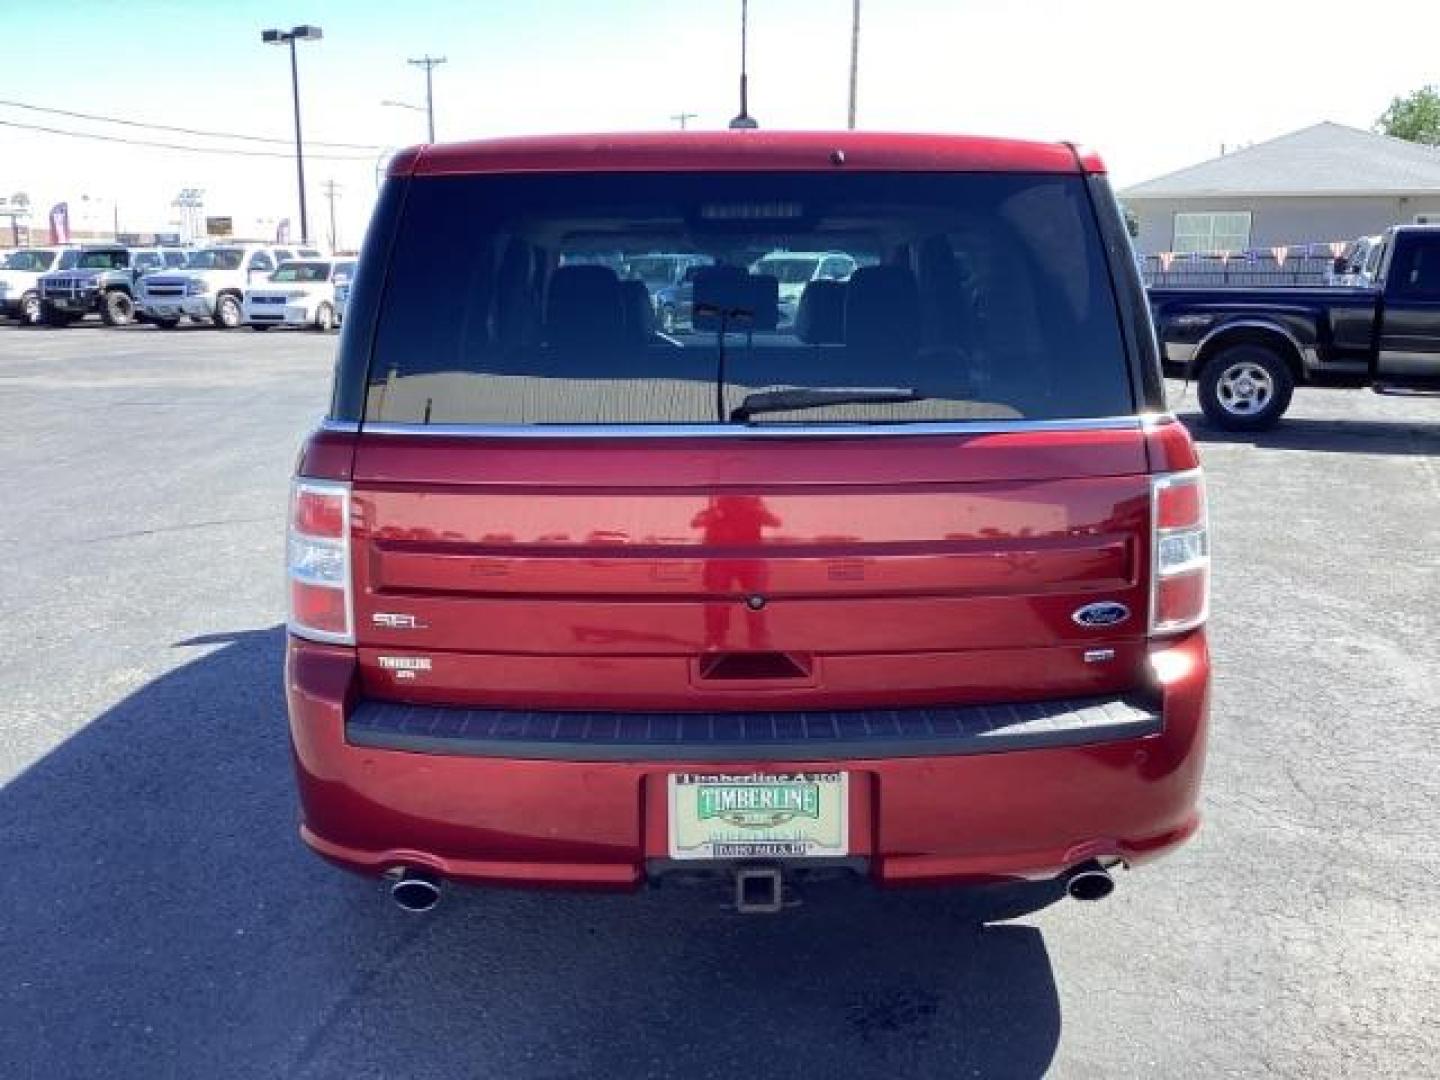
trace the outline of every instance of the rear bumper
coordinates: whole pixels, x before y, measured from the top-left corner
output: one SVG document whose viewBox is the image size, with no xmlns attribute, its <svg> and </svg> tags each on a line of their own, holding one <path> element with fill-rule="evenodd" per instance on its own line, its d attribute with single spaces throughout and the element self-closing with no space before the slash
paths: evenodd
<svg viewBox="0 0 1440 1080">
<path fill-rule="evenodd" d="M 1162 723 L 1147 734 L 1065 745 L 897 757 L 811 758 L 712 758 L 576 760 L 423 752 L 348 743 L 345 722 L 360 706 L 354 650 L 289 639 L 287 692 L 306 843 L 329 860 L 360 873 L 379 874 L 400 865 L 422 867 L 455 882 L 627 890 L 644 882 L 648 862 L 667 856 L 666 782 L 673 771 L 847 770 L 850 774 L 850 854 L 864 861 L 874 882 L 887 885 L 958 884 L 1049 878 L 1094 857 L 1141 863 L 1171 850 L 1195 832 L 1208 712 L 1208 656 L 1203 631 L 1171 643 L 1159 696 Z"/>
</svg>

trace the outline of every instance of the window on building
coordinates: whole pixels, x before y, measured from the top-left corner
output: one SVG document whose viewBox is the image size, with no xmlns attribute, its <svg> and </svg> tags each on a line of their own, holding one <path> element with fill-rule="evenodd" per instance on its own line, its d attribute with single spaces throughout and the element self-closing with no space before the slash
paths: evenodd
<svg viewBox="0 0 1440 1080">
<path fill-rule="evenodd" d="M 1249 249 L 1252 214 L 1248 212 L 1223 212 L 1175 213 L 1174 220 L 1173 252 L 1181 253 L 1239 252 Z"/>
</svg>

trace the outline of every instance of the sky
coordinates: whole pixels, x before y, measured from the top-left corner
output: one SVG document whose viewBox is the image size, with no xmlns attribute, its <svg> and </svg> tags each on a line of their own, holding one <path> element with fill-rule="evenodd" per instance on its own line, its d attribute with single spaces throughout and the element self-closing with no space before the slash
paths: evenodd
<svg viewBox="0 0 1440 1080">
<path fill-rule="evenodd" d="M 441 141 L 548 132 L 652 130 L 675 126 L 674 113 L 693 112 L 692 127 L 720 128 L 737 110 L 740 0 L 202 0 L 0 0 L 0 101 L 279 140 L 241 143 L 127 128 L 0 105 L 0 196 L 24 191 L 40 209 L 65 199 L 75 224 L 119 222 L 127 232 L 162 229 L 177 216 L 170 204 L 181 187 L 203 188 L 206 214 L 230 216 L 247 233 L 297 215 L 288 50 L 260 42 L 261 28 L 319 24 L 325 39 L 298 47 L 311 237 L 329 235 L 325 182 L 335 181 L 339 245 L 358 246 L 376 191 L 377 164 L 390 151 L 425 139 L 424 113 L 380 104 L 385 99 L 424 104 L 424 75 L 405 61 L 428 53 L 448 58 L 435 72 L 436 132 Z M 873 130 L 933 131 L 1079 141 L 1100 151 L 1120 188 L 1323 120 L 1369 128 L 1394 96 L 1440 80 L 1440 3 L 1435 0 L 1209 0 L 1204 5 L 1150 0 L 862 0 L 858 127 Z M 766 129 L 836 129 L 846 123 L 852 0 L 750 0 L 750 111 Z M 8 123 L 268 153 L 261 158 L 136 147 L 18 129 Z M 319 141 L 357 144 L 365 149 L 320 148 Z"/>
</svg>

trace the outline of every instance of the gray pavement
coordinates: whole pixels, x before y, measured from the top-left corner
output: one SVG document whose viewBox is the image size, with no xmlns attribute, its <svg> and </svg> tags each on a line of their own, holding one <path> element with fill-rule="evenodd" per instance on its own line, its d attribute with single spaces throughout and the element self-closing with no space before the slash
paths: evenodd
<svg viewBox="0 0 1440 1080">
<path fill-rule="evenodd" d="M 1203 434 L 1215 537 L 1214 720 L 1202 835 L 1172 859 L 1123 877 L 1103 905 L 1059 904 L 1013 922 L 977 925 L 975 900 L 953 894 L 823 893 L 782 919 L 741 919 L 699 893 L 659 891 L 624 898 L 493 892 L 454 893 L 428 918 L 396 911 L 375 886 L 328 869 L 299 846 L 280 686 L 282 525 L 287 476 L 299 438 L 325 406 L 335 338 L 297 332 L 0 330 L 0 1062 L 7 1077 L 232 1077 L 1241 1076 L 1432 1076 L 1440 1056 L 1440 829 L 1440 402 L 1386 399 L 1358 392 L 1302 391 L 1284 428 L 1248 439 Z"/>
</svg>

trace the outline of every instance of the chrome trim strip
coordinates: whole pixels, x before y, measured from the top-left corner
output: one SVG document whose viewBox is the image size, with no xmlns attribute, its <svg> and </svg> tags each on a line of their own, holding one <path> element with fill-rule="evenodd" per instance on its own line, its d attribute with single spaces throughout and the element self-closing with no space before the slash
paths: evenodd
<svg viewBox="0 0 1440 1080">
<path fill-rule="evenodd" d="M 361 425 L 351 421 L 325 420 L 320 427 L 325 431 L 404 436 L 488 438 L 779 438 L 967 435 L 1070 431 L 1141 430 L 1144 422 L 1139 416 L 1067 420 L 826 424 L 803 425 L 679 424 L 512 425 L 422 424 L 372 422 Z"/>
</svg>

